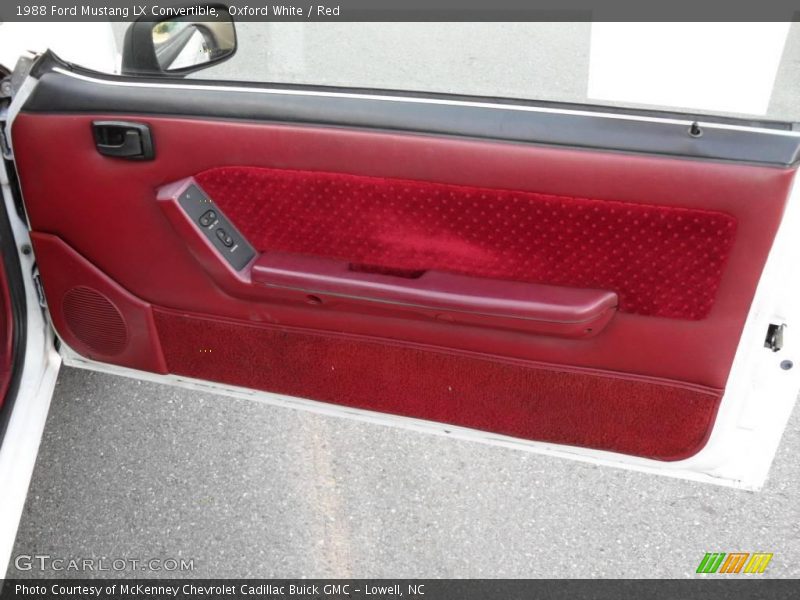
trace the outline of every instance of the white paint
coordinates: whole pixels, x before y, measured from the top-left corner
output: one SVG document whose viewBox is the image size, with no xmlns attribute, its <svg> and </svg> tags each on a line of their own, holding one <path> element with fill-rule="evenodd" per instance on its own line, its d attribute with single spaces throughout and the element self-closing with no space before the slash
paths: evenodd
<svg viewBox="0 0 800 600">
<path fill-rule="evenodd" d="M 118 72 L 119 58 L 113 31 L 109 22 L 83 22 L 65 23 L 43 22 L 0 22 L 0 63 L 13 70 L 19 56 L 27 52 L 41 53 L 49 49 L 65 60 L 93 70 L 110 73 Z"/>
<path fill-rule="evenodd" d="M 22 513 L 61 360 L 54 347 L 52 330 L 49 326 L 39 305 L 31 274 L 34 267 L 34 258 L 32 254 L 25 255 L 18 251 L 22 270 L 27 304 L 27 342 L 19 389 L 8 425 L 0 447 L 0 578 L 4 575 L 11 555 L 19 521 Z M 4 164 L 0 160 L 0 185 L 3 199 L 18 248 L 25 244 L 30 244 L 27 226 L 17 215 L 10 190 Z M 16 113 L 19 102 L 13 104 Z"/>
<path fill-rule="evenodd" d="M 588 96 L 592 100 L 621 102 L 680 108 L 759 115 L 766 114 L 776 75 L 789 29 L 790 23 L 592 23 Z"/>
<path fill-rule="evenodd" d="M 760 489 L 765 481 L 800 390 L 800 279 L 796 275 L 800 257 L 800 185 L 795 182 L 783 218 L 761 277 L 737 350 L 713 432 L 707 447 L 689 463 L 690 467 L 705 470 L 719 477 L 741 481 L 748 489 Z M 783 349 L 775 353 L 764 347 L 767 328 L 770 323 L 787 325 Z M 780 365 L 783 360 L 791 360 L 795 366 L 790 370 L 783 370 Z"/>
</svg>

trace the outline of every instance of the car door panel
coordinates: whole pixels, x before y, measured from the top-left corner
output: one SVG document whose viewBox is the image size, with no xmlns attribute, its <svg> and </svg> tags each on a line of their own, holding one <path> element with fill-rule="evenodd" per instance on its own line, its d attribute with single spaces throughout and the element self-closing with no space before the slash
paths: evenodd
<svg viewBox="0 0 800 600">
<path fill-rule="evenodd" d="M 186 238 L 178 237 L 155 200 L 160 186 L 203 171 L 220 161 L 257 166 L 276 164 L 305 169 L 345 170 L 362 164 L 371 177 L 379 174 L 380 161 L 387 161 L 386 175 L 411 177 L 414 167 L 421 170 L 419 177 L 507 189 L 529 189 L 535 185 L 545 193 L 585 197 L 591 186 L 596 197 L 641 204 L 646 197 L 660 207 L 700 207 L 736 217 L 736 238 L 710 315 L 701 321 L 619 314 L 603 336 L 586 345 L 496 332 L 491 346 L 511 356 L 678 379 L 722 388 L 738 337 L 735 327 L 742 323 L 780 215 L 793 172 L 789 170 L 570 150 L 424 138 L 381 133 L 345 132 L 338 144 L 349 148 L 346 158 L 336 151 L 339 131 L 219 122 L 147 119 L 157 143 L 157 160 L 143 163 L 112 160 L 97 154 L 91 135 L 91 122 L 104 116 L 20 114 L 16 122 L 18 166 L 24 177 L 26 153 L 54 173 L 70 173 L 69 195 L 57 177 L 51 181 L 31 179 L 26 188 L 27 209 L 35 230 L 57 234 L 115 281 L 153 304 L 245 319 L 260 306 L 230 298 L 252 295 L 253 287 L 234 278 L 212 278 L 188 252 Z M 486 334 L 430 324 L 430 328 L 446 330 L 439 345 L 456 347 L 462 337 L 467 350 L 486 348 Z M 302 312 L 310 327 L 338 328 L 338 316 L 305 307 Z M 53 137 L 70 140 L 70 153 L 32 146 Z M 367 334 L 375 327 L 370 323 L 355 331 Z M 407 324 L 404 335 L 412 336 L 416 328 Z M 412 341 L 437 343 L 431 336 Z M 438 164 L 445 173 L 433 173 Z M 429 153 L 432 144 L 439 153 Z"/>
<path fill-rule="evenodd" d="M 744 140 L 732 150 L 724 139 L 742 133 L 725 127 L 706 131 L 706 143 L 686 135 L 651 139 L 629 121 L 608 120 L 615 133 L 604 150 L 588 124 L 586 148 L 570 148 L 547 141 L 581 132 L 544 130 L 537 111 L 486 121 L 484 107 L 424 105 L 425 122 L 404 102 L 389 101 L 355 119 L 349 96 L 231 93 L 219 108 L 220 89 L 210 85 L 187 86 L 186 115 L 176 115 L 169 86 L 119 87 L 49 70 L 13 124 L 15 160 L 20 173 L 36 256 L 55 329 L 72 349 L 95 360 L 158 373 L 169 373 L 535 440 L 613 451 L 663 460 L 679 460 L 697 453 L 708 439 L 753 295 L 782 215 L 794 173 L 793 154 L 784 139 L 764 155 Z M 245 267 L 231 268 L 171 197 L 191 177 L 257 253 Z M 105 120 L 135 121 L 149 126 L 155 149 L 154 161 L 125 161 L 98 154 L 91 123 Z M 618 298 L 617 310 L 591 335 L 563 335 L 570 297 L 595 290 Z M 542 329 L 520 324 L 520 313 L 508 312 L 516 289 L 521 300 L 560 317 Z M 430 281 L 442 272 L 456 305 L 432 304 Z M 351 287 L 363 282 L 390 287 L 394 296 L 375 299 Z M 473 116 L 485 139 L 462 134 L 465 115 Z M 660 146 L 661 154 L 620 152 L 632 134 L 632 150 Z M 138 96 L 152 99 L 151 109 L 129 110 Z M 522 317 L 547 322 L 540 311 Z M 291 284 L 274 285 L 277 271 Z"/>
</svg>

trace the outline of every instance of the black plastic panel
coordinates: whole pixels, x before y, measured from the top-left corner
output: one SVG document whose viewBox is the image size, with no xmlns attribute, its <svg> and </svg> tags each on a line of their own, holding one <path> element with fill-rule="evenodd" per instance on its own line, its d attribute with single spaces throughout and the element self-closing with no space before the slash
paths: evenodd
<svg viewBox="0 0 800 600">
<path fill-rule="evenodd" d="M 574 105 L 562 110 L 536 102 L 456 96 L 326 88 L 306 86 L 251 85 L 117 77 L 90 72 L 67 65 L 50 54 L 37 65 L 38 84 L 22 109 L 31 112 L 87 112 L 107 114 L 136 114 L 193 116 L 210 118 L 299 123 L 443 135 L 703 159 L 732 161 L 777 166 L 791 166 L 800 161 L 800 135 L 793 134 L 791 124 L 640 110 Z M 690 135 L 690 123 L 700 121 L 700 135 Z"/>
<path fill-rule="evenodd" d="M 242 235 L 213 202 L 204 191 L 193 183 L 182 193 L 178 199 L 180 206 L 190 217 L 195 225 L 213 245 L 218 252 L 235 270 L 239 271 L 251 261 L 255 255 L 255 251 Z"/>
</svg>

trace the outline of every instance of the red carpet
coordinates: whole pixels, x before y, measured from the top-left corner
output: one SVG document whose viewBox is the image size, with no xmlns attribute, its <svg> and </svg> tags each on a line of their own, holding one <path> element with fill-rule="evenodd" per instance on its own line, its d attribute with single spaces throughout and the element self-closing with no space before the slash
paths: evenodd
<svg viewBox="0 0 800 600">
<path fill-rule="evenodd" d="M 394 344 L 362 340 L 352 337 L 312 334 L 273 327 L 256 327 L 156 310 L 156 324 L 171 373 L 372 410 L 448 423 L 522 438 L 608 450 L 664 460 L 675 460 L 693 455 L 706 442 L 720 397 L 715 393 L 661 383 L 505 363 L 462 354 L 442 353 Z"/>
</svg>

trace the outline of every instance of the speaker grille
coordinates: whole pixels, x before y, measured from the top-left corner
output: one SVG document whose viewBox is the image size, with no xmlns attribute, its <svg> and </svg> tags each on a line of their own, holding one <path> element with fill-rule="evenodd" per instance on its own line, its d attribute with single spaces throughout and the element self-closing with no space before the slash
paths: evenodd
<svg viewBox="0 0 800 600">
<path fill-rule="evenodd" d="M 128 330 L 123 316 L 107 297 L 101 293 L 89 287 L 80 286 L 70 289 L 64 296 L 62 306 L 66 323 L 73 335 L 90 349 L 105 355 L 116 355 L 124 350 L 128 341 Z"/>
</svg>

